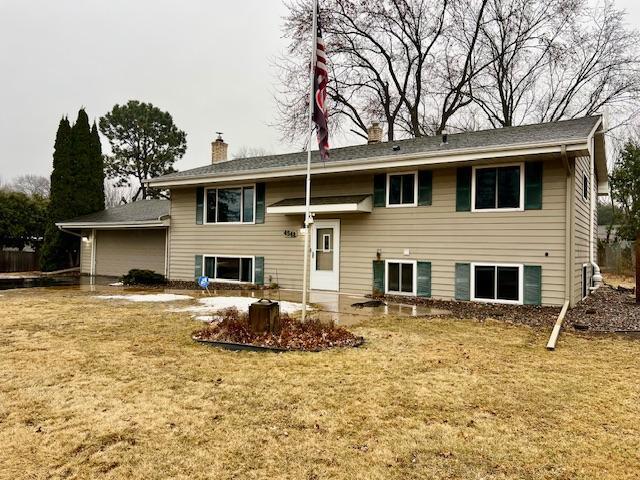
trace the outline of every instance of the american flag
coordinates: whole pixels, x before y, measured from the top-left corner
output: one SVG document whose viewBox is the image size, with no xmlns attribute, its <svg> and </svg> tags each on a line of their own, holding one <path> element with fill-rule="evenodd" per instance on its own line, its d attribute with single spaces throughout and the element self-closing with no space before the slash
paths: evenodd
<svg viewBox="0 0 640 480">
<path fill-rule="evenodd" d="M 316 46 L 314 72 L 314 101 L 313 119 L 317 127 L 317 136 L 320 155 L 323 161 L 327 160 L 329 155 L 329 149 L 327 121 L 328 117 L 326 105 L 326 91 L 328 80 L 328 73 L 326 52 L 325 45 L 322 35 L 319 19 L 317 21 Z M 317 2 L 314 2 L 314 7 L 317 13 Z"/>
</svg>

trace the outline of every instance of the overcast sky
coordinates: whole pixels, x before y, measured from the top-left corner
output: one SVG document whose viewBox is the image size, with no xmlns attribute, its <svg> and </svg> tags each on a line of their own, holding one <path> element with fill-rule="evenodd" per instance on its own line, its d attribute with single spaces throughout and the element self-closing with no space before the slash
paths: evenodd
<svg viewBox="0 0 640 480">
<path fill-rule="evenodd" d="M 232 152 L 242 146 L 263 148 L 276 153 L 293 150 L 294 146 L 280 143 L 278 130 L 271 126 L 276 114 L 273 97 L 277 82 L 271 61 L 285 50 L 286 42 L 282 39 L 281 26 L 285 9 L 281 0 L 0 0 L 0 175 L 5 181 L 24 173 L 50 175 L 54 137 L 60 117 L 66 113 L 73 122 L 80 107 L 85 107 L 91 120 L 109 111 L 114 104 L 133 99 L 149 102 L 171 113 L 177 126 L 187 132 L 188 151 L 175 166 L 181 170 L 206 164 L 210 157 L 210 144 L 215 131 L 222 130 Z M 640 27 L 640 0 L 619 0 L 615 3 L 629 12 L 628 22 Z"/>
</svg>

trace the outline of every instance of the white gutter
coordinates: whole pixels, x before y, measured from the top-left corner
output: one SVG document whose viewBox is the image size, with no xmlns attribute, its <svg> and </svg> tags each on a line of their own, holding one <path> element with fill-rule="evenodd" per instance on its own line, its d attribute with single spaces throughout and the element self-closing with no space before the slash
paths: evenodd
<svg viewBox="0 0 640 480">
<path fill-rule="evenodd" d="M 389 155 L 372 158 L 365 161 L 361 159 L 349 160 L 325 164 L 319 163 L 312 165 L 312 170 L 323 174 L 359 171 L 376 170 L 466 162 L 485 159 L 495 159 L 522 156 L 561 153 L 561 145 L 566 145 L 566 151 L 589 151 L 588 139 L 569 140 L 517 145 L 517 147 L 507 145 L 480 149 L 476 148 L 458 149 L 451 151 L 422 152 L 403 155 Z M 279 168 L 257 169 L 240 173 L 218 176 L 214 173 L 164 180 L 160 178 L 144 181 L 147 185 L 157 187 L 171 187 L 239 181 L 300 176 L 306 175 L 306 169 L 301 167 L 277 167 Z"/>
<path fill-rule="evenodd" d="M 60 230 L 67 231 L 64 229 L 106 229 L 129 228 L 161 228 L 170 226 L 169 220 L 165 221 L 130 222 L 93 223 L 82 223 L 76 222 L 60 223 L 56 223 L 56 225 Z"/>
</svg>

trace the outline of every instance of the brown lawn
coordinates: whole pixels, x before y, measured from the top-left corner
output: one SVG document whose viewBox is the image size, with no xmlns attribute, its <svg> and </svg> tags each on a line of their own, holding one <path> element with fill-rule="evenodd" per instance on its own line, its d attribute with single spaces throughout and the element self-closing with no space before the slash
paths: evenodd
<svg viewBox="0 0 640 480">
<path fill-rule="evenodd" d="M 90 293 L 72 290 L 0 291 L 0 479 L 132 479 L 273 478 L 304 479 L 346 478 L 351 479 L 633 479 L 640 470 L 640 342 L 623 337 L 562 335 L 556 352 L 544 350 L 548 331 L 493 323 L 447 320 L 376 319 L 352 330 L 368 339 L 365 348 L 319 353 L 256 354 L 221 351 L 193 343 L 189 335 L 198 325 L 184 313 L 165 313 L 165 306 L 97 300 Z"/>
</svg>

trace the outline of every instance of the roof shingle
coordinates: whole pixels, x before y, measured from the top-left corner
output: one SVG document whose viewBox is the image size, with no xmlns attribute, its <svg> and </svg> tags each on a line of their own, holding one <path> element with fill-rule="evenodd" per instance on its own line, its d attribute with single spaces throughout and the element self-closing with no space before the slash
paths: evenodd
<svg viewBox="0 0 640 480">
<path fill-rule="evenodd" d="M 447 152 L 468 149 L 543 143 L 574 141 L 587 138 L 600 119 L 599 115 L 555 122 L 461 133 L 448 135 L 448 142 L 443 145 L 441 136 L 431 136 L 371 144 L 367 144 L 331 149 L 328 163 L 362 159 L 367 160 L 378 157 L 420 153 Z M 278 168 L 297 167 L 305 165 L 307 160 L 306 152 L 296 152 L 294 153 L 235 159 L 166 175 L 153 179 L 152 181 L 164 181 L 221 175 L 228 175 L 250 172 L 254 170 L 266 170 Z M 322 161 L 317 151 L 313 151 L 311 162 L 319 165 Z"/>
</svg>

